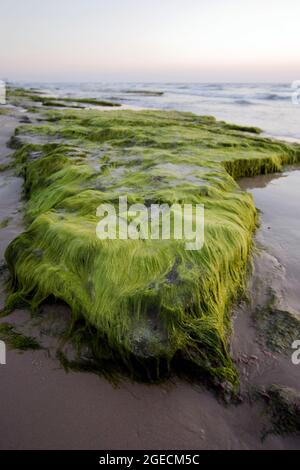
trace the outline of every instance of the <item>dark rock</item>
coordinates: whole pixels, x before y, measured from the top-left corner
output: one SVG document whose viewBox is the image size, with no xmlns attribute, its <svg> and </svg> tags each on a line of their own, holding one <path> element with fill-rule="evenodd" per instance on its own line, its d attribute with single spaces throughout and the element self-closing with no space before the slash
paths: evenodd
<svg viewBox="0 0 300 470">
<path fill-rule="evenodd" d="M 291 388 L 280 385 L 271 385 L 267 391 L 268 399 L 268 413 L 270 414 L 273 426 L 272 431 L 281 434 L 285 434 L 289 433 L 300 434 L 300 392 Z"/>
</svg>

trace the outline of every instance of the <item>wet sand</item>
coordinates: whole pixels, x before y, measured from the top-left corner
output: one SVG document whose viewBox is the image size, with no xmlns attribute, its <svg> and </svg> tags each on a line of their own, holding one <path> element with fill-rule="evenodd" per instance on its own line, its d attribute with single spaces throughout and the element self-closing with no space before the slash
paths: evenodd
<svg viewBox="0 0 300 470">
<path fill-rule="evenodd" d="M 269 253 L 276 257 L 281 265 L 286 279 L 285 288 L 285 298 L 288 299 L 289 307 L 289 311 L 293 310 L 294 313 L 300 317 L 300 307 L 299 303 L 300 297 L 299 290 L 300 268 L 300 168 L 299 165 L 287 169 L 282 174 L 270 175 L 265 175 L 254 178 L 244 178 L 241 182 L 241 187 L 246 190 L 249 190 L 253 195 L 256 207 L 262 211 L 261 225 L 256 237 L 259 244 L 267 249 Z"/>
<path fill-rule="evenodd" d="M 117 388 L 103 378 L 87 373 L 66 373 L 55 357 L 55 341 L 46 336 L 47 320 L 52 316 L 58 323 L 68 318 L 69 310 L 61 305 L 46 305 L 37 319 L 30 319 L 30 313 L 25 310 L 17 310 L 5 320 L 15 324 L 23 331 L 28 329 L 50 349 L 20 354 L 13 350 L 8 350 L 6 366 L 0 366 L 1 399 L 0 404 L 0 449 L 213 449 L 279 449 L 300 448 L 300 438 L 269 435 L 263 442 L 261 438 L 264 426 L 268 424 L 264 402 L 248 400 L 248 394 L 253 384 L 266 385 L 274 382 L 300 388 L 300 366 L 293 366 L 289 358 L 276 354 L 272 354 L 256 342 L 256 330 L 251 318 L 251 307 L 242 304 L 236 307 L 232 343 L 232 351 L 241 375 L 242 389 L 240 405 L 226 404 L 210 391 L 199 385 L 187 383 L 175 378 L 161 385 L 146 385 L 122 381 Z M 269 253 L 263 252 L 255 257 L 255 269 L 249 286 L 256 302 L 263 301 L 266 287 L 272 282 L 275 290 L 279 291 L 285 283 L 286 276 L 296 275 L 289 263 L 294 260 L 290 253 L 286 259 L 284 249 L 280 261 L 277 261 L 276 238 L 271 240 L 265 236 L 271 231 L 265 227 L 281 228 L 283 238 L 286 231 L 286 227 L 271 221 L 264 205 L 264 195 L 256 201 L 255 189 L 252 188 L 257 205 L 267 213 L 262 215 L 263 224 L 257 235 L 258 243 L 264 241 Z M 1 263 L 5 247 L 22 229 L 21 179 L 14 176 L 13 170 L 0 171 L 0 204 L 1 218 L 12 217 L 7 227 L 0 231 Z M 14 111 L 15 117 L 0 116 L 0 162 L 8 161 L 11 151 L 6 147 L 6 143 L 22 115 L 19 111 Z M 291 198 L 289 193 L 280 203 L 289 205 Z M 1 304 L 6 299 L 2 277 Z M 252 179 L 251 184 L 260 185 L 262 181 L 259 177 L 254 184 Z M 292 209 L 289 224 L 295 219 Z M 270 215 L 275 209 L 270 202 Z M 269 190 L 269 184 L 262 191 Z"/>
<path fill-rule="evenodd" d="M 300 366 L 292 364 L 291 357 L 293 350 L 291 346 L 285 354 L 278 354 L 270 351 L 257 340 L 258 332 L 251 314 L 258 307 L 263 307 L 269 300 L 270 291 L 274 297 L 274 309 L 283 312 L 288 312 L 300 319 L 300 294 L 299 289 L 300 267 L 300 208 L 298 203 L 300 194 L 300 165 L 288 168 L 282 173 L 241 179 L 239 183 L 242 189 L 252 193 L 256 206 L 260 212 L 260 226 L 255 235 L 256 247 L 256 253 L 254 257 L 253 272 L 249 282 L 250 303 L 244 302 L 235 308 L 234 331 L 232 339 L 232 352 L 235 358 L 253 356 L 257 358 L 253 363 L 245 364 L 240 367 L 241 383 L 243 391 L 250 386 L 268 386 L 274 383 L 280 383 L 300 391 Z M 300 340 L 296 335 L 294 340 Z"/>
<path fill-rule="evenodd" d="M 13 169 L 7 169 L 7 170 L 0 172 L 0 223 L 5 220 L 7 220 L 7 227 L 1 228 L 0 258 L 1 262 L 3 261 L 4 251 L 8 243 L 20 233 L 22 226 L 21 222 L 22 218 L 21 210 L 22 206 L 21 199 L 22 186 L 23 182 L 21 177 L 16 177 Z M 7 148 L 6 144 L 15 130 L 15 127 L 19 124 L 18 113 L 15 115 L 16 110 L 13 116 L 0 116 L 0 164 L 6 165 L 10 163 L 12 151 Z"/>
</svg>

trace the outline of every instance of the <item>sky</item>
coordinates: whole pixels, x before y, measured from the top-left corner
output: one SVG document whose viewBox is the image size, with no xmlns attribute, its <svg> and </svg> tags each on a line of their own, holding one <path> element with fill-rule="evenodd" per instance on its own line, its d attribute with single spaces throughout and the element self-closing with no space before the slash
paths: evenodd
<svg viewBox="0 0 300 470">
<path fill-rule="evenodd" d="M 300 79 L 300 0 L 51 0 L 0 0 L 0 79 L 38 81 L 167 81 L 214 82 L 291 81 Z"/>
</svg>

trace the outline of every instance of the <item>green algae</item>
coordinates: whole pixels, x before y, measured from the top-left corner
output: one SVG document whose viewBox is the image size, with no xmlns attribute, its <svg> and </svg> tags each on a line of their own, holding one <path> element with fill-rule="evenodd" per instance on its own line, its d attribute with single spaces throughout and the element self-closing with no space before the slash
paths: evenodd
<svg viewBox="0 0 300 470">
<path fill-rule="evenodd" d="M 224 128 L 231 130 L 235 130 L 239 131 L 252 133 L 255 134 L 261 134 L 262 132 L 262 130 L 260 128 L 251 126 L 244 126 L 232 124 L 224 122 Z"/>
<path fill-rule="evenodd" d="M 37 339 L 27 336 L 23 335 L 23 334 L 16 331 L 15 326 L 8 323 L 0 323 L 0 339 L 6 342 L 8 346 L 21 351 L 32 350 L 36 350 L 41 349 L 40 344 L 35 340 Z"/>
<path fill-rule="evenodd" d="M 6 228 L 8 225 L 11 219 L 11 217 L 7 217 L 1 220 L 0 221 L 0 229 Z"/>
<path fill-rule="evenodd" d="M 288 434 L 293 434 L 300 435 L 300 392 L 286 386 L 273 384 L 267 391 L 268 403 L 267 411 L 271 419 L 272 425 L 272 429 L 267 432 L 283 435 Z"/>
<path fill-rule="evenodd" d="M 43 106 L 54 107 L 58 107 L 63 108 L 67 107 L 80 109 L 82 107 L 78 104 L 71 104 L 64 101 L 60 101 L 56 99 L 44 99 L 42 102 Z"/>
<path fill-rule="evenodd" d="M 112 101 L 101 100 L 93 98 L 62 98 L 62 101 L 67 102 L 72 102 L 84 104 L 88 104 L 98 106 L 99 106 L 120 107 L 121 105 L 119 103 Z"/>
<path fill-rule="evenodd" d="M 271 304 L 263 308 L 258 308 L 255 313 L 254 317 L 259 334 L 260 340 L 272 351 L 282 353 L 291 353 L 291 346 L 295 338 L 300 338 L 300 324 L 299 319 L 295 317 L 292 313 L 274 308 Z"/>
<path fill-rule="evenodd" d="M 93 98 L 88 98 L 52 97 L 41 95 L 41 93 L 31 89 L 27 90 L 22 88 L 13 88 L 9 87 L 7 94 L 8 98 L 11 103 L 16 105 L 20 105 L 24 99 L 31 101 L 31 102 L 40 104 L 47 107 L 60 107 L 77 108 L 81 108 L 80 104 L 106 107 L 118 107 L 122 106 L 118 103 L 113 101 L 101 100 Z"/>
<path fill-rule="evenodd" d="M 0 163 L 0 172 L 2 172 L 8 170 L 11 166 L 11 164 L 9 163 Z"/>
<path fill-rule="evenodd" d="M 125 90 L 125 93 L 130 94 L 142 96 L 146 96 L 157 97 L 165 95 L 163 91 L 149 90 L 144 90 L 140 89 L 142 90 Z"/>
<path fill-rule="evenodd" d="M 96 99 L 94 98 L 57 98 L 49 99 L 43 98 L 41 102 L 42 102 L 43 106 L 56 107 L 80 108 L 84 108 L 80 105 L 83 104 L 105 107 L 119 107 L 122 105 L 118 103 L 110 101 Z"/>
<path fill-rule="evenodd" d="M 43 113 L 44 121 L 37 125 L 23 125 L 17 131 L 18 146 L 22 140 L 27 142 L 16 151 L 16 161 L 25 183 L 27 229 L 9 245 L 5 255 L 11 274 L 11 291 L 6 304 L 7 310 L 25 302 L 35 309 L 51 295 L 71 305 L 73 328 L 85 321 L 94 355 L 111 363 L 121 363 L 133 374 L 156 379 L 168 373 L 172 365 L 179 363 L 213 379 L 237 384 L 238 378 L 228 350 L 228 339 L 230 332 L 230 305 L 243 289 L 257 216 L 251 195 L 241 191 L 234 178 L 280 170 L 284 164 L 297 162 L 300 158 L 299 146 L 259 137 L 254 129 L 225 124 L 209 117 L 177 112 L 116 110 L 108 112 L 89 110 L 50 110 Z M 103 203 L 117 204 L 119 195 L 127 195 L 129 204 L 142 203 L 149 207 L 151 203 L 205 204 L 205 245 L 200 251 L 186 251 L 183 240 L 100 240 L 96 237 L 97 207 Z M 44 137 L 56 140 L 50 144 L 43 141 Z"/>
</svg>

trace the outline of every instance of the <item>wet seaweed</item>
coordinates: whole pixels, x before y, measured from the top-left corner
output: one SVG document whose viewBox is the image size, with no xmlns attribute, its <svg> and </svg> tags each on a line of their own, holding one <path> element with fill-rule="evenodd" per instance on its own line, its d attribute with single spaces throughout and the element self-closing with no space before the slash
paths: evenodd
<svg viewBox="0 0 300 470">
<path fill-rule="evenodd" d="M 300 393 L 293 389 L 282 385 L 272 384 L 264 394 L 265 399 L 267 402 L 267 413 L 271 420 L 271 427 L 265 430 L 264 437 L 265 437 L 269 434 L 275 434 L 284 435 L 291 434 L 300 435 Z"/>
<path fill-rule="evenodd" d="M 8 89 L 7 96 L 11 103 L 16 104 L 20 104 L 20 100 L 25 99 L 43 106 L 50 107 L 62 107 L 77 108 L 81 108 L 80 104 L 89 105 L 107 107 L 118 107 L 122 105 L 114 101 L 110 101 L 93 98 L 82 98 L 60 97 L 44 96 L 39 92 L 31 90 L 27 90 L 22 88 L 13 88 L 9 87 Z"/>
<path fill-rule="evenodd" d="M 297 162 L 300 157 L 299 146 L 263 138 L 243 129 L 217 121 L 213 118 L 178 112 L 116 110 L 108 112 L 89 110 L 50 110 L 43 113 L 43 124 L 21 126 L 17 131 L 18 147 L 14 158 L 24 178 L 24 189 L 27 200 L 26 213 L 27 229 L 8 246 L 5 257 L 11 274 L 10 294 L 5 307 L 8 311 L 20 302 L 25 303 L 35 310 L 50 296 L 63 300 L 72 308 L 72 325 L 84 321 L 89 331 L 88 339 L 96 358 L 120 365 L 138 376 L 142 375 L 147 379 L 166 375 L 175 361 L 188 364 L 199 374 L 207 375 L 217 382 L 228 382 L 237 386 L 238 376 L 228 350 L 230 330 L 230 308 L 238 293 L 244 288 L 249 257 L 252 249 L 252 235 L 257 225 L 257 215 L 251 195 L 242 192 L 235 181 L 236 177 L 280 170 L 283 164 Z M 128 203 L 205 204 L 205 245 L 200 251 L 186 251 L 183 240 L 99 240 L 96 236 L 96 209 L 102 202 L 116 204 L 120 194 L 128 195 Z M 59 142 L 19 145 L 22 139 L 40 136 L 55 136 Z M 76 336 L 76 327 L 71 333 Z"/>
<path fill-rule="evenodd" d="M 22 351 L 31 350 L 37 350 L 41 349 L 41 346 L 35 338 L 28 336 L 26 336 L 21 333 L 16 331 L 15 326 L 8 323 L 0 323 L 0 339 L 6 342 L 6 344 L 12 348 Z"/>
</svg>

